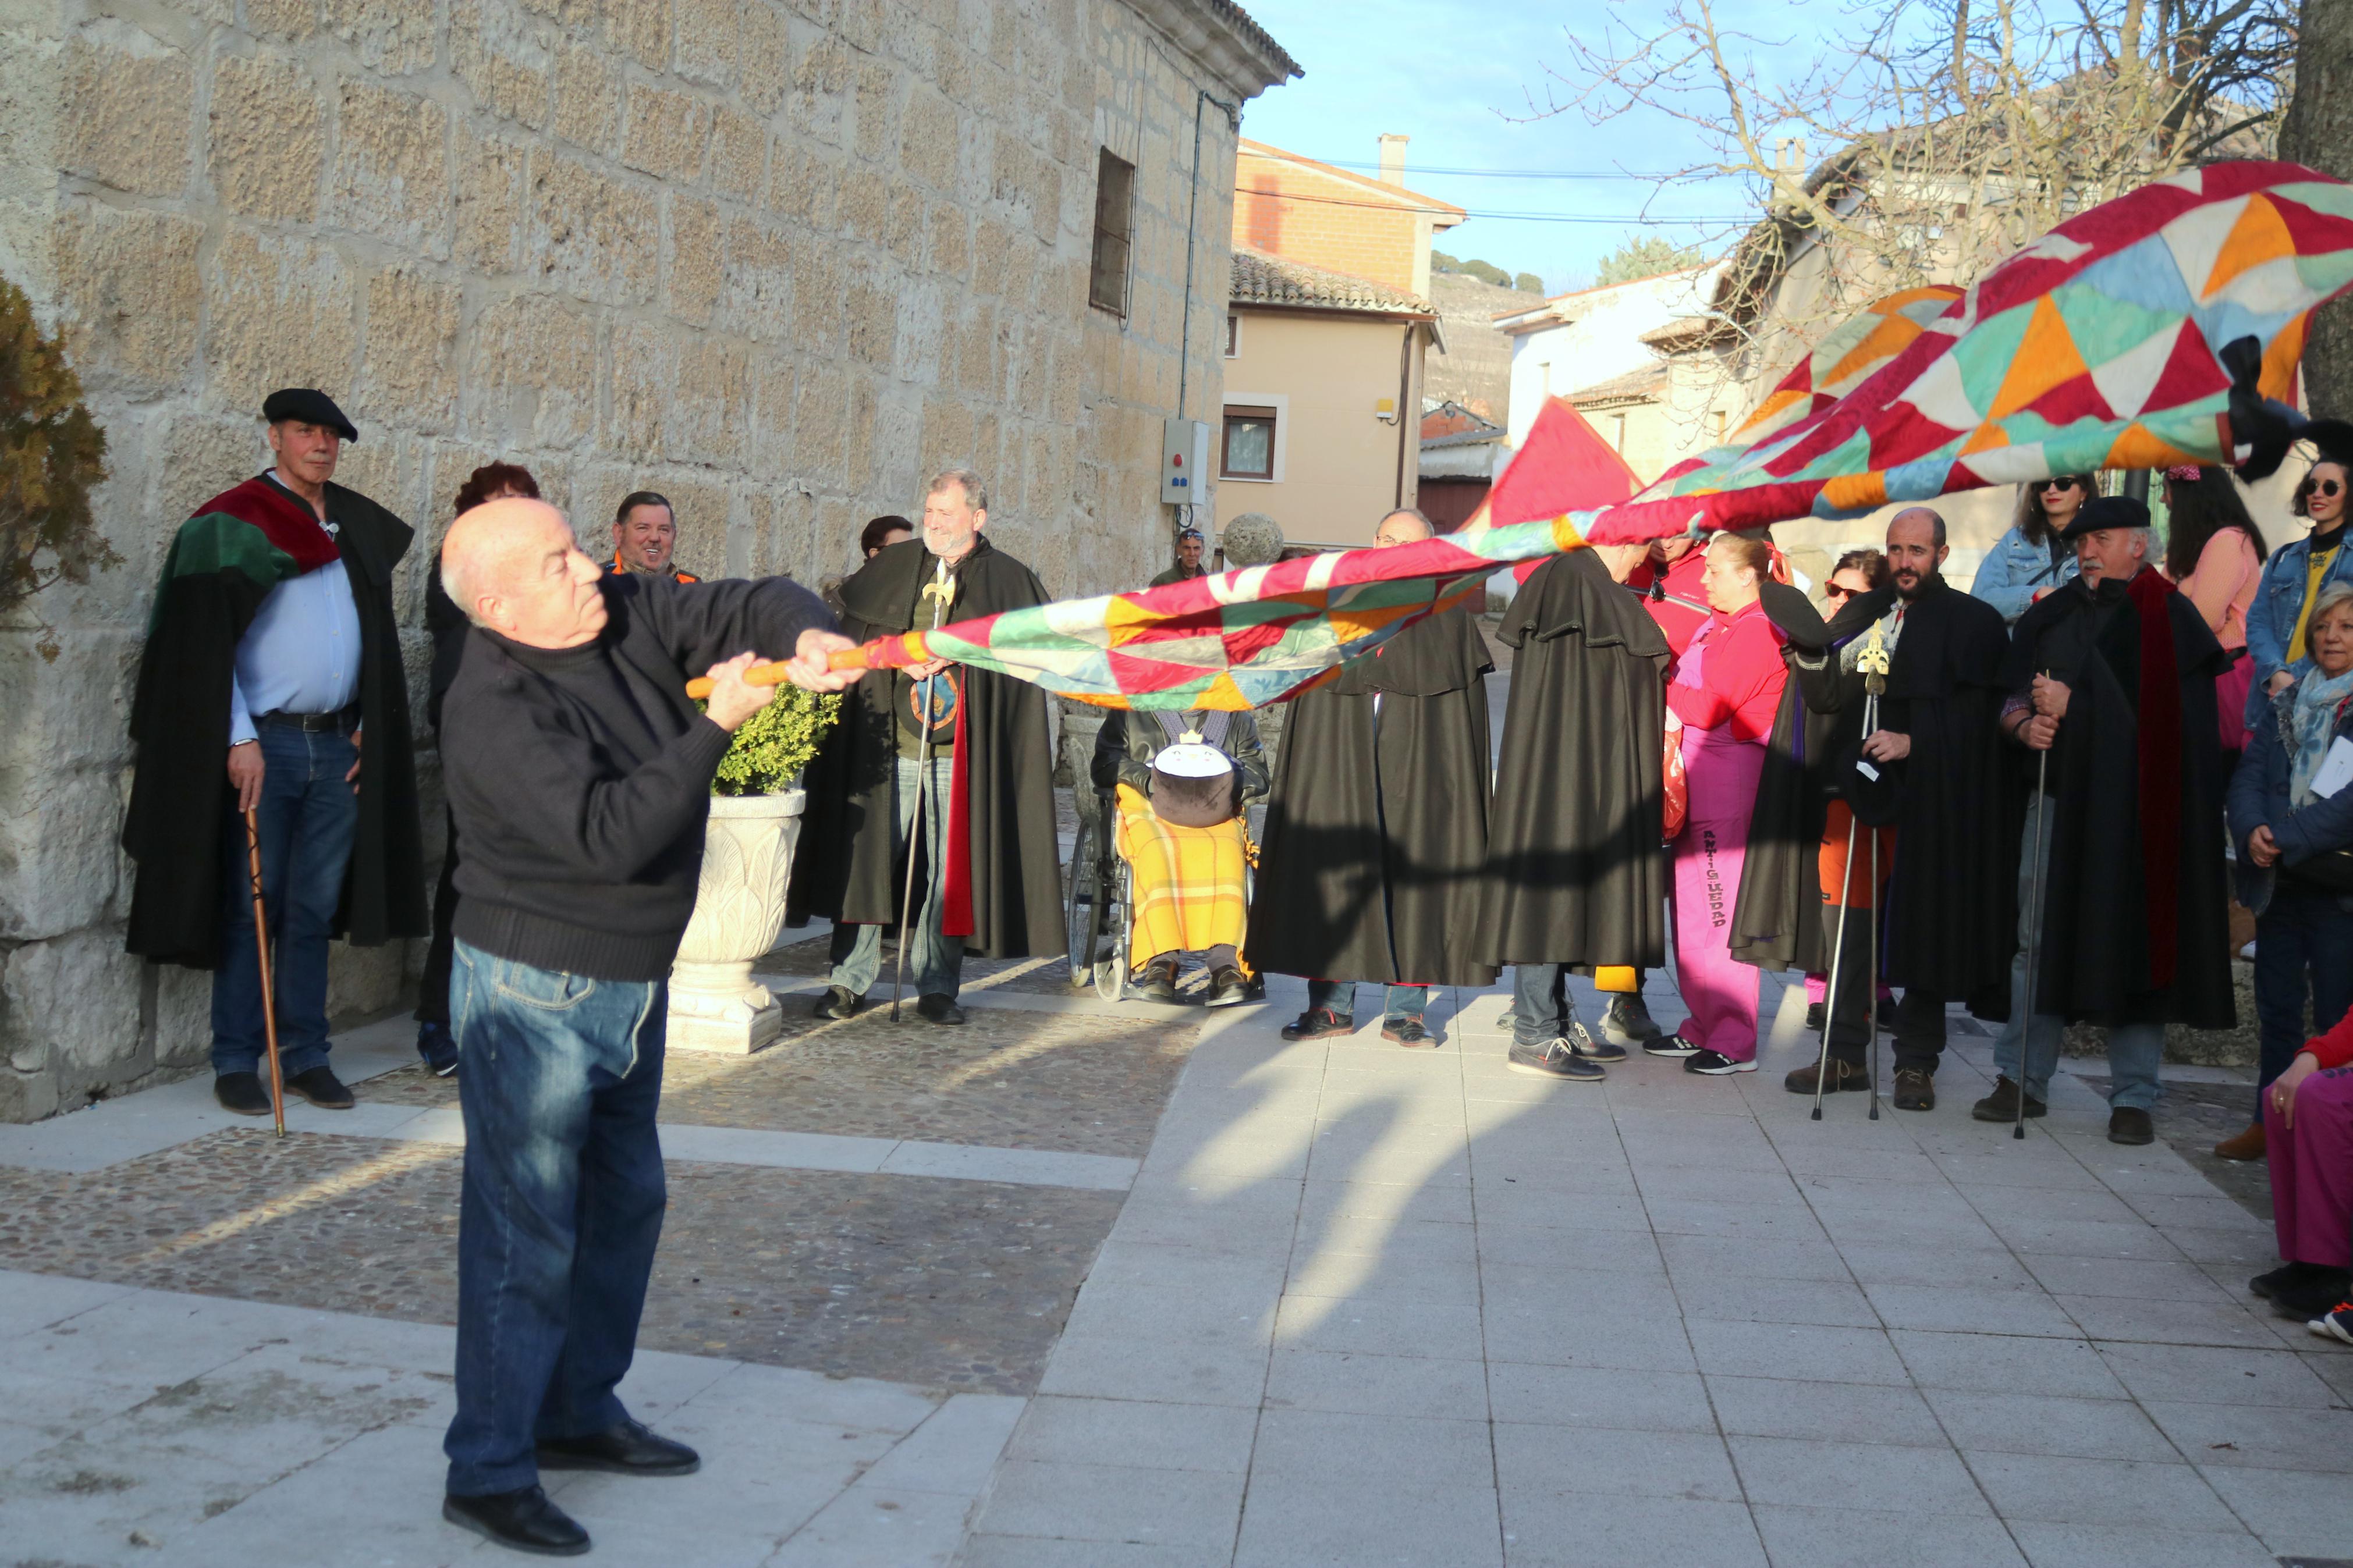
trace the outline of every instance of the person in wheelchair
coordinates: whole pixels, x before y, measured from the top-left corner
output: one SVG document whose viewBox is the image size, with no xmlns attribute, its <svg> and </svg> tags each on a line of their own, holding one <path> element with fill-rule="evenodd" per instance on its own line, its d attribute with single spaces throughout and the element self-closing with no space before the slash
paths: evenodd
<svg viewBox="0 0 2353 1568">
<path fill-rule="evenodd" d="M 1252 999 L 1253 975 L 1240 953 L 1248 907 L 1247 872 L 1252 851 L 1246 830 L 1245 808 L 1267 794 L 1269 772 L 1253 716 L 1248 712 L 1119 710 L 1105 716 L 1090 765 L 1092 782 L 1112 798 L 1114 844 L 1133 877 L 1130 954 L 1146 955 L 1134 981 L 1145 1000 L 1173 1003 L 1182 955 L 1199 952 L 1211 977 L 1208 1006 L 1233 1005 Z"/>
</svg>

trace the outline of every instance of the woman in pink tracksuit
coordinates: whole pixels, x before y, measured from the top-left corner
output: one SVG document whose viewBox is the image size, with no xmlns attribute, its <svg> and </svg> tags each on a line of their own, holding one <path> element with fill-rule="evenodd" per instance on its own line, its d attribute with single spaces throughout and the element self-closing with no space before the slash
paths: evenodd
<svg viewBox="0 0 2353 1568">
<path fill-rule="evenodd" d="M 1703 583 L 1712 613 L 1676 663 L 1668 690 L 1668 703 L 1683 722 L 1682 754 L 1688 778 L 1689 810 L 1673 848 L 1673 949 L 1678 982 L 1690 1016 L 1674 1035 L 1645 1046 L 1650 1054 L 1684 1058 L 1685 1070 L 1712 1076 L 1756 1070 L 1759 971 L 1731 957 L 1728 938 L 1759 776 L 1787 674 L 1779 636 L 1758 606 L 1758 585 L 1769 568 L 1770 548 L 1761 541 L 1725 534 L 1711 542 Z"/>
</svg>

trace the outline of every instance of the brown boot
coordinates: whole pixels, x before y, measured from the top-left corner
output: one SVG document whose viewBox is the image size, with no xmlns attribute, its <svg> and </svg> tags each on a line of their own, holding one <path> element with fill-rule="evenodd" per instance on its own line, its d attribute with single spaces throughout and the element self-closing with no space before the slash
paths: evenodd
<svg viewBox="0 0 2353 1568">
<path fill-rule="evenodd" d="M 1870 1086 L 1864 1065 L 1832 1058 L 1829 1063 L 1830 1076 L 1826 1092 L 1844 1090 L 1866 1090 Z M 1790 1093 L 1810 1096 L 1816 1092 L 1816 1082 L 1820 1065 L 1819 1058 L 1814 1062 L 1792 1070 L 1785 1076 L 1785 1088 Z"/>
<path fill-rule="evenodd" d="M 2147 1110 L 2130 1107 L 2112 1108 L 2107 1137 L 2111 1142 L 2127 1145 L 2147 1145 L 2155 1141 L 2152 1118 Z"/>
<path fill-rule="evenodd" d="M 2004 1076 L 1999 1076 L 1992 1093 L 1974 1104 L 1971 1113 L 1974 1119 L 1983 1121 L 2011 1122 L 2019 1116 L 2019 1104 L 2022 1090 L 2017 1083 Z M 2048 1113 L 2045 1102 L 2024 1095 L 2024 1115 L 2028 1118 L 2039 1118 Z"/>
<path fill-rule="evenodd" d="M 1903 1110 L 1927 1111 L 1935 1110 L 1936 1100 L 1932 1074 L 1918 1068 L 1897 1068 L 1894 1078 L 1894 1104 L 1895 1109 Z"/>
<path fill-rule="evenodd" d="M 2266 1136 L 2264 1125 L 2259 1121 L 2239 1133 L 2219 1142 L 2212 1150 L 2214 1156 L 2222 1160 L 2237 1162 L 2253 1162 L 2264 1160 L 2266 1153 Z"/>
</svg>

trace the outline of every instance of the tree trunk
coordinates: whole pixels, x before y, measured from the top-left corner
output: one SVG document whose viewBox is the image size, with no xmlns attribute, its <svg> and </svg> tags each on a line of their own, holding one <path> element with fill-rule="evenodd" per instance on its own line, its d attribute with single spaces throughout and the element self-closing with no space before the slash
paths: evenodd
<svg viewBox="0 0 2353 1568">
<path fill-rule="evenodd" d="M 2280 156 L 2343 178 L 2353 178 L 2353 6 L 2343 0 L 2302 0 L 2294 95 L 2280 130 Z M 2317 313 L 2303 360 L 2307 402 L 2313 414 L 2353 418 L 2353 299 L 2341 298 Z"/>
</svg>

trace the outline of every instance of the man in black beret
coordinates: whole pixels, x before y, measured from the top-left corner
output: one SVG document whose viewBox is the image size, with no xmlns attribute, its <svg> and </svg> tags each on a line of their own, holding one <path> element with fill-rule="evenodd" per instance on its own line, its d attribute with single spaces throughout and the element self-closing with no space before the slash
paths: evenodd
<svg viewBox="0 0 2353 1568">
<path fill-rule="evenodd" d="M 406 682 L 392 595 L 393 573 L 413 537 L 407 525 L 372 501 L 331 481 L 342 447 L 356 429 L 325 392 L 294 387 L 271 394 L 262 406 L 273 466 L 202 505 L 180 528 L 168 553 L 142 658 L 131 722 L 137 768 L 122 842 L 137 866 L 127 948 L 148 958 L 216 970 L 211 1012 L 216 1097 L 227 1110 L 259 1116 L 271 1109 L 258 1071 L 266 1042 L 243 814 L 256 811 L 267 914 L 274 927 L 277 1021 L 286 1086 L 325 1109 L 349 1109 L 353 1099 L 327 1064 L 328 941 L 340 931 L 359 946 L 424 933 L 427 929 Z"/>
<path fill-rule="evenodd" d="M 2217 832 L 2222 780 L 2214 679 L 2231 662 L 2195 605 L 2148 564 L 2151 538 L 2147 507 L 2127 497 L 2092 497 L 2061 536 L 2074 548 L 2081 574 L 2032 605 L 2018 622 L 2000 679 L 2008 696 L 1999 723 L 2027 757 L 2048 752 L 2046 793 L 2024 815 L 2020 872 L 2021 940 L 2036 939 L 2034 996 L 2025 995 L 2026 952 L 2014 964 L 2010 1017 L 1995 1046 L 1996 1089 L 1972 1109 L 1977 1119 L 2009 1123 L 2019 1114 L 2042 1115 L 2063 1026 L 2079 1021 L 2105 1025 L 2112 1082 L 2109 1140 L 2131 1145 L 2151 1142 L 2165 1024 L 2178 1021 L 2200 1029 L 2229 1028 L 2234 1022 L 2221 837 Z M 2042 846 L 2040 910 L 2032 905 L 2038 837 Z"/>
</svg>

